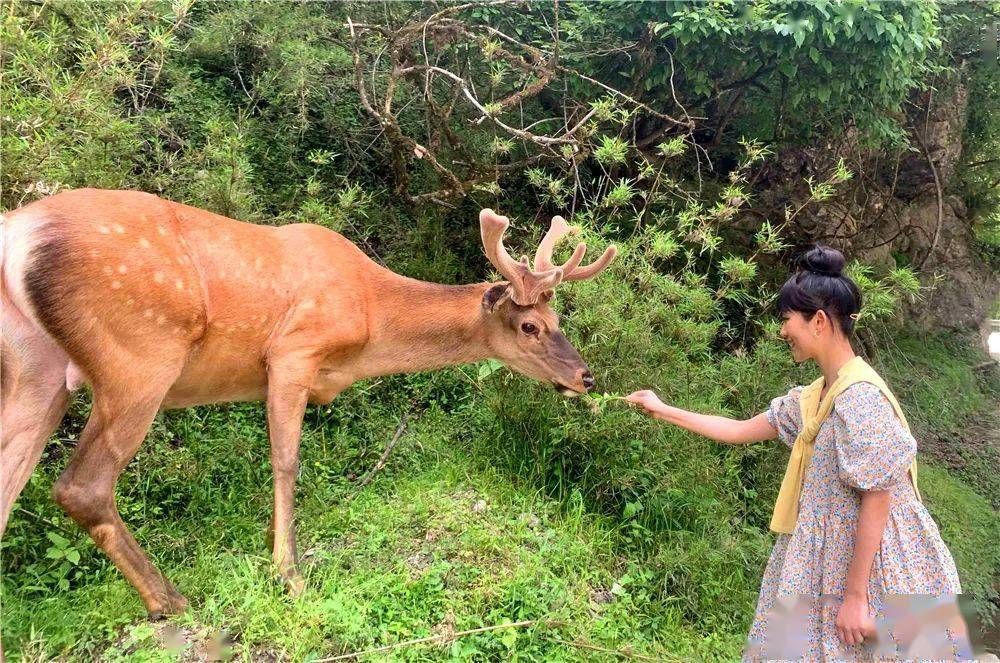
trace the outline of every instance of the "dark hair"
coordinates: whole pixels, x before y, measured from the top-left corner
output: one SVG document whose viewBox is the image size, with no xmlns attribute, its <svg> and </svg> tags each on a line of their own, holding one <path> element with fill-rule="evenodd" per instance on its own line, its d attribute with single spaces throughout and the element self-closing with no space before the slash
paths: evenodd
<svg viewBox="0 0 1000 663">
<path fill-rule="evenodd" d="M 777 301 L 778 313 L 793 311 L 801 312 L 807 319 L 811 319 L 819 309 L 835 321 L 846 336 L 850 336 L 853 331 L 855 319 L 850 316 L 859 312 L 861 307 L 861 293 L 853 280 L 841 273 L 846 263 L 843 253 L 828 246 L 816 245 L 797 260 L 797 270 L 781 287 Z"/>
</svg>

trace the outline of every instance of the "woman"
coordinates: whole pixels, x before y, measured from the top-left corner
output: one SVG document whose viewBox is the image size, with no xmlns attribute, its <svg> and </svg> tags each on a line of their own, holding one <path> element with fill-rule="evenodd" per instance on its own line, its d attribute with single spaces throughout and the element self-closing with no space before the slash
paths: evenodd
<svg viewBox="0 0 1000 663">
<path fill-rule="evenodd" d="M 783 320 L 781 332 L 796 362 L 815 359 L 823 377 L 773 400 L 765 413 L 743 421 L 694 413 L 663 404 L 653 391 L 636 391 L 626 399 L 643 407 L 648 415 L 727 444 L 746 444 L 778 437 L 793 450 L 770 525 L 778 535 L 765 572 L 744 660 L 869 660 L 873 657 L 968 659 L 971 653 L 954 597 L 961 591 L 955 565 L 916 489 L 915 443 L 897 402 L 883 381 L 852 349 L 850 339 L 862 302 L 856 283 L 842 273 L 845 261 L 840 251 L 818 246 L 804 255 L 795 274 L 781 288 L 777 305 Z"/>
</svg>

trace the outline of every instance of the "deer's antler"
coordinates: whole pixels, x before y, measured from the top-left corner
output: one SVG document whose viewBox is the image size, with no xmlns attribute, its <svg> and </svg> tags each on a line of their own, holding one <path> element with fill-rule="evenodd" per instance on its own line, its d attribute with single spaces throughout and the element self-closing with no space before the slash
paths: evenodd
<svg viewBox="0 0 1000 663">
<path fill-rule="evenodd" d="M 611 246 L 606 249 L 602 256 L 588 266 L 581 268 L 579 266 L 586 252 L 586 244 L 582 242 L 577 245 L 572 255 L 564 264 L 559 267 L 563 272 L 562 281 L 573 281 L 591 278 L 607 267 L 617 254 L 617 247 Z M 557 215 L 552 218 L 549 230 L 543 238 L 536 252 L 534 266 L 536 270 L 552 269 L 552 251 L 559 240 L 567 234 L 579 232 L 579 228 L 575 226 L 569 226 L 563 217 Z"/>
<path fill-rule="evenodd" d="M 483 209 L 480 214 L 480 229 L 485 252 L 489 260 L 510 283 L 511 298 L 519 305 L 526 306 L 535 304 L 543 291 L 552 289 L 562 280 L 563 272 L 559 267 L 536 272 L 531 270 L 527 256 L 516 262 L 509 254 L 503 244 L 503 236 L 509 224 L 508 218 L 497 214 L 490 209 Z"/>
<path fill-rule="evenodd" d="M 563 217 L 557 215 L 553 217 L 548 231 L 541 241 L 536 251 L 534 262 L 535 270 L 543 270 L 555 268 L 551 261 L 553 249 L 561 238 L 569 234 L 579 232 L 578 227 L 568 225 Z M 580 242 L 569 260 L 560 267 L 565 275 L 573 271 L 579 264 L 586 250 L 585 244 Z"/>
<path fill-rule="evenodd" d="M 579 243 L 570 258 L 560 266 L 552 265 L 552 253 L 555 246 L 564 235 L 580 231 L 577 227 L 569 226 L 561 215 L 553 217 L 548 231 L 536 249 L 533 270 L 526 255 L 516 262 L 503 247 L 503 236 L 509 224 L 508 218 L 498 215 L 490 209 L 483 209 L 480 214 L 481 233 L 486 255 L 499 272 L 511 283 L 511 296 L 515 303 L 523 306 L 535 304 L 542 293 L 552 289 L 562 281 L 583 280 L 594 276 L 607 267 L 617 254 L 617 247 L 610 246 L 599 259 L 584 268 L 579 267 L 586 251 L 586 243 Z"/>
</svg>

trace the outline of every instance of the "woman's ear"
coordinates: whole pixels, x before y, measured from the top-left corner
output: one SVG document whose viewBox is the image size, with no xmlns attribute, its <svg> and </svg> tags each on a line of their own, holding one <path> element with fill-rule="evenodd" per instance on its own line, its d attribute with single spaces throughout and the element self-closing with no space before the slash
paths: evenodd
<svg viewBox="0 0 1000 663">
<path fill-rule="evenodd" d="M 813 334 L 817 338 L 830 324 L 830 319 L 823 309 L 819 309 L 812 318 L 811 323 Z"/>
</svg>

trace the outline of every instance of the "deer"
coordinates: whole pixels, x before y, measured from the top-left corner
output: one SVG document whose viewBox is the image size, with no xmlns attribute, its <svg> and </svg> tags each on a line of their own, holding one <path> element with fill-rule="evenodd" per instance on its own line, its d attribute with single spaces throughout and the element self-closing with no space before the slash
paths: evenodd
<svg viewBox="0 0 1000 663">
<path fill-rule="evenodd" d="M 269 529 L 274 569 L 293 596 L 306 588 L 297 564 L 293 510 L 302 423 L 307 404 L 327 404 L 356 381 L 383 375 L 437 369 L 491 358 L 570 397 L 587 394 L 596 384 L 587 364 L 559 328 L 560 319 L 550 305 L 558 284 L 593 278 L 612 262 L 618 249 L 612 245 L 590 264 L 581 267 L 587 244 L 580 242 L 566 263 L 553 264 L 553 250 L 560 239 L 579 230 L 556 215 L 533 256 L 515 260 L 503 246 L 510 219 L 484 208 L 479 215 L 482 249 L 503 281 L 451 286 L 404 277 L 377 263 L 343 235 L 315 224 L 263 225 L 239 221 L 140 191 L 73 189 L 42 199 L 5 214 L 2 226 L 2 334 L 0 382 L 0 536 L 5 529 L 11 509 L 68 407 L 71 392 L 89 385 L 93 408 L 66 468 L 52 485 L 53 500 L 94 540 L 136 590 L 152 620 L 183 612 L 189 603 L 149 559 L 121 518 L 115 502 L 115 482 L 137 451 L 159 411 L 221 402 L 265 401 L 273 481 L 273 509 Z"/>
</svg>

